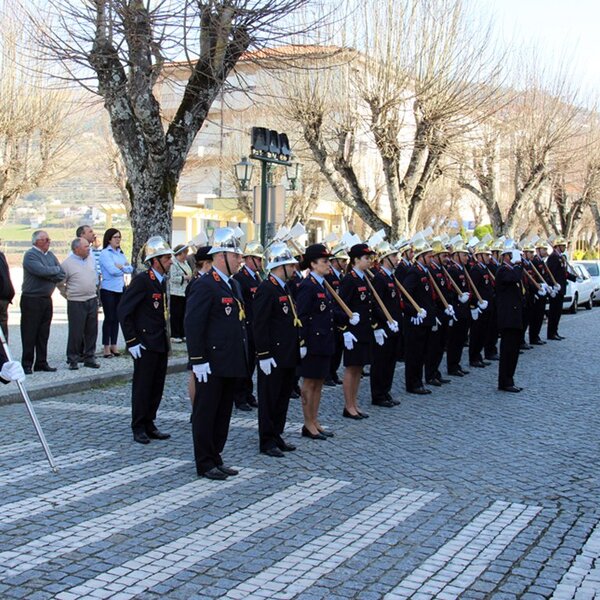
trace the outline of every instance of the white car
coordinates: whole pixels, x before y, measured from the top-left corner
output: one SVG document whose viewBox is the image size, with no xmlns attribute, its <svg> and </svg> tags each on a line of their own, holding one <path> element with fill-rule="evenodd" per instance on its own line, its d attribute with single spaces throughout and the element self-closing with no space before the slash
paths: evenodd
<svg viewBox="0 0 600 600">
<path fill-rule="evenodd" d="M 579 306 L 584 306 L 588 310 L 593 309 L 594 297 L 594 291 L 595 285 L 589 273 L 585 267 L 580 264 L 574 264 L 572 265 L 576 275 L 580 281 L 573 282 L 568 280 L 562 309 L 573 314 L 577 312 Z"/>
<path fill-rule="evenodd" d="M 594 294 L 594 303 L 599 305 L 600 301 L 600 260 L 589 260 L 585 259 L 578 261 L 574 262 L 574 264 L 579 264 L 585 267 L 589 273 L 595 285 Z"/>
</svg>

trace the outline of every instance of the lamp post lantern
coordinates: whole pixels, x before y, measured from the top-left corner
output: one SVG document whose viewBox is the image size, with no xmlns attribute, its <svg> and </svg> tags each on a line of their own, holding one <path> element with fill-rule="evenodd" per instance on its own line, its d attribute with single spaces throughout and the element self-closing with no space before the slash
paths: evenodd
<svg viewBox="0 0 600 600">
<path fill-rule="evenodd" d="M 234 166 L 234 167 L 237 180 L 239 181 L 240 187 L 242 191 L 248 191 L 254 168 L 254 165 L 249 161 L 247 157 L 243 157 L 241 161 Z"/>
</svg>

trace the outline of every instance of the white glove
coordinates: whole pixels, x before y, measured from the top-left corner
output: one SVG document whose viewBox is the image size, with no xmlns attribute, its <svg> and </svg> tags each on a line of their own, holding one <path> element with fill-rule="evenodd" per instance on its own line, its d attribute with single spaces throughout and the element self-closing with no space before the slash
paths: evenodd
<svg viewBox="0 0 600 600">
<path fill-rule="evenodd" d="M 421 325 L 423 321 L 423 318 L 418 314 L 417 316 L 411 317 L 411 322 L 415 325 Z"/>
<path fill-rule="evenodd" d="M 558 283 L 556 283 L 553 287 L 556 293 L 559 293 L 561 289 L 561 285 Z"/>
<path fill-rule="evenodd" d="M 581 277 L 577 277 L 576 280 L 577 283 L 581 283 L 583 282 L 583 278 Z"/>
<path fill-rule="evenodd" d="M 354 312 L 349 320 L 349 324 L 353 326 L 359 324 L 360 320 L 360 316 L 358 313 Z"/>
<path fill-rule="evenodd" d="M 452 327 L 454 323 L 454 320 L 452 319 L 450 319 L 448 325 L 450 327 Z"/>
<path fill-rule="evenodd" d="M 433 333 L 434 332 L 438 331 L 439 326 L 441 325 L 441 321 L 436 317 L 435 322 L 432 328 Z"/>
<path fill-rule="evenodd" d="M 553 288 L 549 288 L 549 292 L 550 297 L 555 298 L 557 294 L 556 290 Z"/>
<path fill-rule="evenodd" d="M 425 309 L 421 309 L 417 315 L 420 319 L 422 322 L 427 316 L 427 312 Z"/>
<path fill-rule="evenodd" d="M 522 259 L 522 254 L 520 250 L 513 250 L 511 253 L 511 262 L 514 264 L 520 263 Z"/>
<path fill-rule="evenodd" d="M 276 362 L 271 356 L 271 358 L 259 360 L 259 366 L 265 375 L 270 375 L 272 371 L 272 368 L 276 368 L 277 366 Z"/>
<path fill-rule="evenodd" d="M 458 298 L 460 302 L 460 303 L 464 304 L 468 302 L 469 298 L 470 297 L 468 293 L 464 292 Z"/>
<path fill-rule="evenodd" d="M 358 341 L 356 337 L 350 332 L 344 332 L 343 334 L 344 344 L 345 348 L 349 350 L 353 350 L 354 342 Z"/>
<path fill-rule="evenodd" d="M 481 300 L 483 301 L 478 302 L 478 307 L 479 307 L 481 311 L 486 310 L 488 306 L 488 302 L 485 300 Z"/>
<path fill-rule="evenodd" d="M 384 344 L 385 338 L 387 338 L 387 334 L 385 333 L 384 329 L 376 329 L 378 330 L 374 330 L 374 335 L 376 343 L 380 346 Z"/>
<path fill-rule="evenodd" d="M 141 357 L 142 351 L 146 349 L 145 346 L 144 347 L 141 343 L 128 348 L 128 350 L 134 359 L 138 359 Z"/>
<path fill-rule="evenodd" d="M 0 373 L 0 377 L 6 381 L 16 381 L 21 382 L 25 381 L 25 374 L 23 370 L 22 366 L 19 362 L 15 361 L 6 361 L 2 366 Z"/>
<path fill-rule="evenodd" d="M 206 383 L 211 372 L 210 366 L 208 362 L 196 365 L 193 365 L 192 368 L 194 374 L 199 382 L 202 383 L 202 382 Z"/>
<path fill-rule="evenodd" d="M 542 285 L 538 291 L 537 290 L 537 295 L 540 297 L 545 297 L 546 295 L 546 291 L 544 287 Z"/>
<path fill-rule="evenodd" d="M 473 308 L 475 309 L 471 309 L 471 314 L 472 318 L 474 321 L 477 320 L 480 312 L 479 308 Z"/>
<path fill-rule="evenodd" d="M 454 309 L 452 305 L 448 305 L 445 309 L 444 311 L 446 315 L 450 317 L 452 319 L 456 319 L 456 317 Z"/>
<path fill-rule="evenodd" d="M 399 329 L 399 326 L 397 321 L 393 320 L 393 321 L 387 323 L 388 327 L 392 333 L 398 333 Z"/>
<path fill-rule="evenodd" d="M 306 357 L 307 353 L 307 349 L 305 346 L 301 346 L 303 347 L 300 347 L 300 359 L 304 359 Z"/>
</svg>

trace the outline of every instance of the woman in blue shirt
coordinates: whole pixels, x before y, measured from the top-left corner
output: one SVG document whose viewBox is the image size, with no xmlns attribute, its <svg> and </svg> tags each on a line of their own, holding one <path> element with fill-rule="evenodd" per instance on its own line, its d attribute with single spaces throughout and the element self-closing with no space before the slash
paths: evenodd
<svg viewBox="0 0 600 600">
<path fill-rule="evenodd" d="M 103 241 L 103 249 L 100 254 L 99 260 L 102 278 L 100 293 L 104 316 L 102 331 L 102 341 L 104 348 L 104 358 L 111 358 L 120 355 L 117 349 L 117 343 L 119 324 L 117 314 L 117 309 L 124 290 L 124 274 L 129 274 L 133 272 L 133 268 L 128 262 L 120 247 L 121 241 L 121 232 L 114 228 L 110 228 L 105 231 Z"/>
</svg>

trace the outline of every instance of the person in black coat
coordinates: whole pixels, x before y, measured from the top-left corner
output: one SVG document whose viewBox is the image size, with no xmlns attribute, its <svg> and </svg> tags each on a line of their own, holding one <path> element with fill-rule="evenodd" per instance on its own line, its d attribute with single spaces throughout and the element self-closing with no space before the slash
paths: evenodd
<svg viewBox="0 0 600 600">
<path fill-rule="evenodd" d="M 428 342 L 431 329 L 436 324 L 437 312 L 434 300 L 434 292 L 429 278 L 427 263 L 431 261 L 432 249 L 424 238 L 415 242 L 413 246 L 415 262 L 408 272 L 403 284 L 406 290 L 423 312 L 418 313 L 410 302 L 405 304 L 404 323 L 403 322 L 406 348 L 405 361 L 405 385 L 408 393 L 423 395 L 432 393 L 430 389 L 423 387 L 423 374 Z"/>
<path fill-rule="evenodd" d="M 497 348 L 498 339 L 497 316 L 495 274 L 501 263 L 497 259 L 498 251 L 495 247 L 492 247 L 492 253 L 486 266 L 491 276 L 491 284 L 494 291 L 491 305 L 487 308 L 490 312 L 489 322 L 484 345 L 484 358 L 488 361 L 495 361 L 499 360 Z"/>
<path fill-rule="evenodd" d="M 371 265 L 372 259 L 375 253 L 366 243 L 353 245 L 349 252 L 351 269 L 342 281 L 340 288 L 340 296 L 352 312 L 360 316 L 358 323 L 349 323 L 347 327 L 343 328 L 343 335 L 345 348 L 343 360 L 345 368 L 343 382 L 345 405 L 343 412 L 344 417 L 358 420 L 369 417 L 358 409 L 358 393 L 363 366 L 371 364 L 372 356 L 372 346 L 374 342 L 380 345 L 384 344 L 386 333 L 378 324 L 374 312 L 374 300 L 366 279 L 368 276 L 367 271 Z"/>
<path fill-rule="evenodd" d="M 397 249 L 389 244 L 384 242 L 379 248 L 380 267 L 373 279 L 373 287 L 394 321 L 389 322 L 378 303 L 375 303 L 375 317 L 379 328 L 385 330 L 387 336 L 383 345 L 374 344 L 370 375 L 371 395 L 372 404 L 377 406 L 392 407 L 401 403 L 392 397 L 391 392 L 395 370 L 400 336 L 400 324 L 402 320 L 401 300 L 399 291 L 394 280 L 394 273 L 399 259 Z"/>
<path fill-rule="evenodd" d="M 173 260 L 172 252 L 167 243 L 159 236 L 154 236 L 147 241 L 144 248 L 145 262 L 149 264 L 149 269 L 134 276 L 130 284 L 121 298 L 118 308 L 118 316 L 125 339 L 128 350 L 134 359 L 134 368 L 132 384 L 132 418 L 131 425 L 134 441 L 143 444 L 149 444 L 151 439 L 168 439 L 170 435 L 162 432 L 155 426 L 155 421 L 162 396 L 166 374 L 169 349 L 169 342 L 167 330 L 168 314 L 166 295 L 166 277 Z"/>
<path fill-rule="evenodd" d="M 401 240 L 394 245 L 398 248 L 399 261 L 396 267 L 394 275 L 400 284 L 402 284 L 412 264 L 413 256 L 412 246 L 408 240 Z M 398 336 L 399 338 L 397 346 L 397 361 L 404 362 L 404 332 L 401 325 Z M 404 302 L 402 298 L 401 300 L 402 320 L 399 322 L 402 323 L 404 319 Z"/>
<path fill-rule="evenodd" d="M 546 266 L 556 284 L 556 295 L 550 298 L 549 304 L 547 330 L 547 340 L 560 340 L 565 339 L 558 332 L 559 324 L 562 312 L 562 307 L 566 290 L 567 281 L 576 281 L 576 276 L 570 273 L 567 266 L 567 261 L 564 255 L 566 248 L 566 239 L 559 237 L 553 241 L 553 251 L 548 257 L 546 261 Z"/>
<path fill-rule="evenodd" d="M 220 228 L 215 231 L 213 244 L 210 253 L 213 259 L 213 266 L 206 275 L 193 281 L 190 286 L 184 323 L 188 353 L 193 372 L 197 380 L 192 415 L 192 428 L 197 475 L 216 480 L 222 480 L 238 474 L 236 470 L 225 465 L 221 456 L 227 439 L 234 399 L 240 390 L 249 373 L 249 362 L 245 316 L 241 288 L 232 276 L 239 268 L 242 257 L 234 230 L 230 228 Z"/>
<path fill-rule="evenodd" d="M 255 350 L 253 333 L 254 303 L 254 296 L 262 279 L 264 251 L 263 246 L 257 241 L 247 242 L 243 255 L 244 263 L 240 269 L 233 277 L 240 285 L 243 299 L 246 318 L 246 329 L 248 337 L 248 352 L 250 357 L 255 356 Z M 251 361 L 249 375 L 240 393 L 235 400 L 237 410 L 250 411 L 252 407 L 258 407 L 253 391 L 253 382 L 252 377 L 254 373 L 255 363 Z"/>
<path fill-rule="evenodd" d="M 303 379 L 301 395 L 304 420 L 302 436 L 312 439 L 324 440 L 334 434 L 322 427 L 319 421 L 318 415 L 323 383 L 329 372 L 332 357 L 335 351 L 335 326 L 347 323 L 348 319 L 337 306 L 325 285 L 325 276 L 329 271 L 330 266 L 329 259 L 331 255 L 323 244 L 314 244 L 307 247 L 300 268 L 311 269 L 298 288 L 296 298 L 298 315 L 302 330 L 301 336 L 307 349 L 307 353 L 302 359 L 298 373 Z"/>
<path fill-rule="evenodd" d="M 260 283 L 254 297 L 254 337 L 258 366 L 257 383 L 258 405 L 259 441 L 260 452 L 272 457 L 281 458 L 286 452 L 295 450 L 295 446 L 286 442 L 282 436 L 286 420 L 290 396 L 294 386 L 296 369 L 300 360 L 307 351 L 300 336 L 301 325 L 294 302 L 285 284 L 294 273 L 293 265 L 297 263 L 285 243 L 274 243 L 267 249 L 267 263 L 268 277 Z"/>
<path fill-rule="evenodd" d="M 544 345 L 547 343 L 541 339 L 540 335 L 548 301 L 556 293 L 552 286 L 552 281 L 549 274 L 543 259 L 547 254 L 547 243 L 540 240 L 534 244 L 536 253 L 532 256 L 531 263 L 534 271 L 534 275 L 546 291 L 546 296 L 541 298 L 535 303 L 533 312 L 530 319 L 529 332 L 529 343 L 532 345 Z"/>
<path fill-rule="evenodd" d="M 15 295 L 15 291 L 11 280 L 9 267 L 4 253 L 0 252 L 0 326 L 2 329 L 6 340 L 8 340 L 8 308 L 12 301 Z"/>
<path fill-rule="evenodd" d="M 514 385 L 514 375 L 518 361 L 521 342 L 523 323 L 523 295 L 521 254 L 509 243 L 502 254 L 503 260 L 496 273 L 496 286 L 498 329 L 501 335 L 498 380 L 498 389 L 507 392 L 519 392 L 523 389 Z"/>
</svg>

